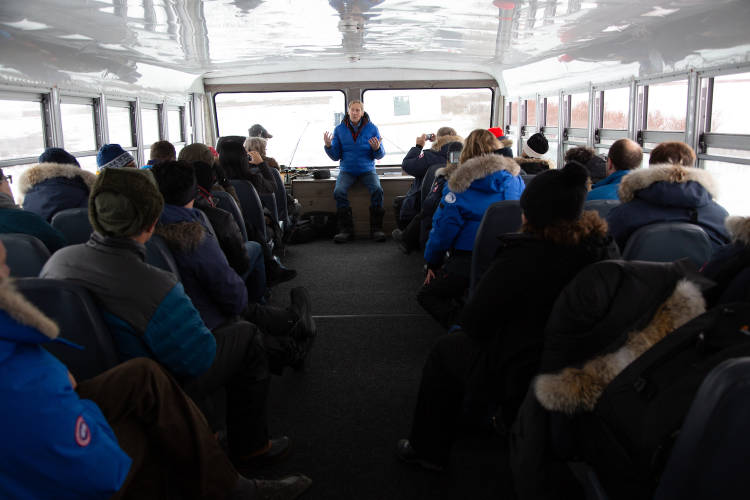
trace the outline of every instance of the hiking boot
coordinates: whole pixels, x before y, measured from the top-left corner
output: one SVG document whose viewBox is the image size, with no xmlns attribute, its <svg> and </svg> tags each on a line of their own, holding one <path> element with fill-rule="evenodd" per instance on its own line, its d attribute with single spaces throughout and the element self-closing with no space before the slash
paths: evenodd
<svg viewBox="0 0 750 500">
<path fill-rule="evenodd" d="M 408 439 L 402 439 L 398 441 L 396 452 L 398 458 L 407 463 L 416 464 L 426 469 L 433 471 L 440 472 L 444 472 L 444 466 L 421 457 L 413 447 Z"/>
<path fill-rule="evenodd" d="M 254 468 L 268 466 L 282 461 L 289 453 L 291 446 L 291 441 L 289 437 L 285 436 L 269 440 L 266 446 L 256 451 L 249 455 L 243 456 L 235 456 L 233 460 L 236 466 L 243 467 L 249 467 Z"/>
<path fill-rule="evenodd" d="M 271 287 L 295 278 L 297 275 L 297 271 L 286 267 L 282 265 L 278 257 L 274 256 L 271 264 L 269 267 L 270 274 L 267 280 L 267 286 Z"/>
<path fill-rule="evenodd" d="M 339 232 L 334 237 L 334 242 L 339 243 L 344 243 L 354 239 L 354 224 L 351 207 L 345 207 L 337 209 L 337 220 L 339 228 Z"/>
<path fill-rule="evenodd" d="M 381 207 L 376 207 L 372 206 L 369 208 L 370 214 L 370 234 L 371 238 L 377 242 L 383 242 L 387 239 L 382 229 L 383 227 L 383 221 L 385 210 Z"/>
<path fill-rule="evenodd" d="M 408 255 L 412 251 L 406 244 L 403 239 L 403 231 L 399 229 L 394 229 L 391 234 L 393 239 L 396 243 L 399 248 L 403 253 Z"/>
<path fill-rule="evenodd" d="M 290 310 L 295 314 L 298 319 L 290 331 L 290 335 L 294 341 L 294 352 L 292 355 L 293 361 L 289 364 L 295 371 L 299 371 L 303 369 L 308 355 L 312 348 L 317 332 L 316 325 L 311 313 L 311 303 L 308 291 L 302 287 L 298 287 L 291 290 L 290 294 L 291 298 Z"/>
<path fill-rule="evenodd" d="M 256 495 L 259 500 L 294 500 L 304 493 L 312 484 L 312 480 L 308 477 L 302 474 L 292 474 L 277 480 L 263 480 L 257 479 L 254 481 L 256 489 Z"/>
</svg>

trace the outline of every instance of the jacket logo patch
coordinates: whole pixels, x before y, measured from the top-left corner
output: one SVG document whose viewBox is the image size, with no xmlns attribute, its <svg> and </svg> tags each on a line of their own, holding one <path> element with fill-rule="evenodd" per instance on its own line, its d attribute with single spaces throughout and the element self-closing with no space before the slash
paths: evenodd
<svg viewBox="0 0 750 500">
<path fill-rule="evenodd" d="M 424 157 L 424 152 L 421 152 L 418 157 L 419 159 L 420 157 L 420 159 Z"/>
<path fill-rule="evenodd" d="M 449 192 L 444 198 L 445 202 L 450 204 L 455 203 L 456 199 L 456 197 L 454 193 L 453 192 Z"/>
<path fill-rule="evenodd" d="M 91 435 L 90 430 L 82 415 L 77 418 L 75 428 L 75 439 L 77 444 L 81 447 L 85 447 L 89 445 L 91 441 Z"/>
</svg>

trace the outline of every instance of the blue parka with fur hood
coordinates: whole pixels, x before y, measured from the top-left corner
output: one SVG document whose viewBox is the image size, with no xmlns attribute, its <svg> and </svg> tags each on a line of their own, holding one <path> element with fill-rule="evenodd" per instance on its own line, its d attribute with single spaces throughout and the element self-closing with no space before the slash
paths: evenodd
<svg viewBox="0 0 750 500">
<path fill-rule="evenodd" d="M 327 155 L 334 161 L 340 160 L 340 170 L 356 176 L 375 169 L 375 160 L 383 158 L 386 154 L 382 142 L 378 151 L 373 151 L 368 141 L 374 137 L 381 139 L 378 129 L 369 119 L 369 115 L 365 112 L 360 120 L 359 127 L 355 129 L 351 124 L 348 116 L 335 128 L 330 148 L 324 148 Z"/>
<path fill-rule="evenodd" d="M 96 179 L 95 174 L 84 170 L 75 165 L 52 163 L 41 163 L 26 170 L 19 179 L 19 189 L 22 196 L 21 204 L 24 210 L 38 214 L 49 222 L 58 211 L 70 208 L 86 208 L 88 204 L 89 193 Z"/>
<path fill-rule="evenodd" d="M 519 177 L 520 167 L 514 160 L 496 154 L 489 154 L 473 158 L 461 164 L 451 175 L 443 191 L 443 197 L 433 218 L 433 224 L 426 247 L 424 257 L 430 267 L 435 268 L 441 264 L 445 252 L 450 249 L 472 251 L 476 234 L 484 214 L 489 206 L 498 201 L 519 199 L 525 187 L 523 180 Z"/>
</svg>

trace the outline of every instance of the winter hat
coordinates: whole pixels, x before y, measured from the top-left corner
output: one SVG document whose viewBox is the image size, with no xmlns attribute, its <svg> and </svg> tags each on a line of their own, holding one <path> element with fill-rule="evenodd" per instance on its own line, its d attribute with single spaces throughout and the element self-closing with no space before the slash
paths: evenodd
<svg viewBox="0 0 750 500">
<path fill-rule="evenodd" d="M 548 142 L 542 133 L 534 133 L 525 143 L 523 147 L 523 152 L 528 156 L 534 158 L 541 158 L 545 154 L 546 154 L 549 148 Z"/>
<path fill-rule="evenodd" d="M 501 139 L 505 137 L 505 135 L 502 128 L 498 127 L 492 127 L 487 130 L 492 133 L 496 138 Z"/>
<path fill-rule="evenodd" d="M 63 149 L 55 147 L 51 147 L 44 150 L 44 151 L 38 158 L 39 163 L 47 163 L 68 164 L 80 167 L 79 163 L 75 157 Z"/>
<path fill-rule="evenodd" d="M 110 168 L 105 168 L 98 176 L 91 190 L 88 209 L 90 221 L 94 230 L 106 236 L 123 237 L 129 237 L 138 234 L 158 219 L 163 209 L 164 201 L 150 170 Z"/>
<path fill-rule="evenodd" d="M 273 137 L 262 125 L 258 124 L 254 124 L 254 125 L 250 127 L 248 133 L 249 137 L 260 137 L 264 138 L 269 139 Z"/>
<path fill-rule="evenodd" d="M 592 183 L 598 182 L 606 177 L 607 177 L 606 168 L 606 160 L 599 155 L 595 155 L 586 162 L 585 166 L 589 173 L 590 178 Z"/>
<path fill-rule="evenodd" d="M 100 149 L 97 155 L 97 170 L 100 171 L 105 168 L 119 168 L 124 167 L 130 163 L 135 161 L 133 157 L 118 144 L 105 144 Z"/>
<path fill-rule="evenodd" d="M 561 221 L 572 221 L 577 219 L 581 216 L 588 190 L 586 183 L 589 176 L 585 167 L 576 161 L 566 164 L 562 170 L 548 170 L 535 176 L 526 187 L 522 194 L 520 201 L 520 206 L 528 222 L 537 230 Z"/>
<path fill-rule="evenodd" d="M 153 167 L 153 173 L 165 203 L 178 206 L 183 206 L 187 204 L 197 196 L 197 182 L 194 168 L 192 164 L 182 161 L 174 161 L 160 164 Z"/>
</svg>

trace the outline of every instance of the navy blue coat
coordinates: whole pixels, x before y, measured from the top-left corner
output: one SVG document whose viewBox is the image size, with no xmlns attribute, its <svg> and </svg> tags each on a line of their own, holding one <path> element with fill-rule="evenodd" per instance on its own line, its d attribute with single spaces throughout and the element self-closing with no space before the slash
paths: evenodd
<svg viewBox="0 0 750 500">
<path fill-rule="evenodd" d="M 90 189 L 96 179 L 95 174 L 86 171 L 74 165 L 51 163 L 41 163 L 30 168 L 23 173 L 19 180 L 19 189 L 23 198 L 21 204 L 24 210 L 34 213 L 49 221 L 59 211 L 70 208 L 87 207 Z"/>
</svg>

